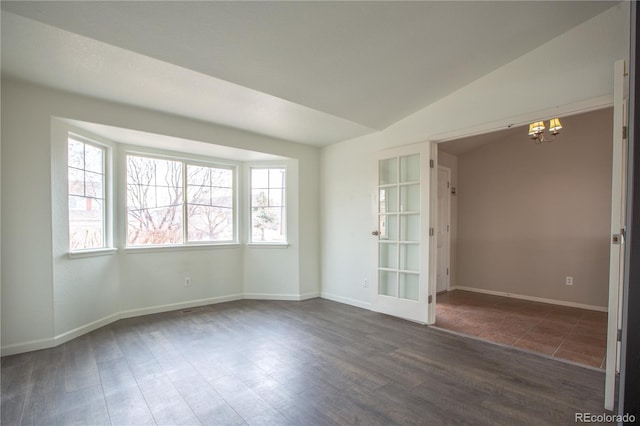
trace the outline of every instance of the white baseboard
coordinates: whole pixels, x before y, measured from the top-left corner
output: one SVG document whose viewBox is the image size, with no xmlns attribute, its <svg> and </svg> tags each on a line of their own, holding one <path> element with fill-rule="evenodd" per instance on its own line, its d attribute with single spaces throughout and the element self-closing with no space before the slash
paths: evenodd
<svg viewBox="0 0 640 426">
<path fill-rule="evenodd" d="M 296 301 L 300 301 L 300 294 L 284 294 L 262 293 L 244 293 L 244 299 L 253 300 L 273 300 Z"/>
<path fill-rule="evenodd" d="M 530 296 L 511 293 L 463 286 L 451 286 L 448 290 L 460 290 L 486 294 L 507 297 L 531 301 L 563 306 L 579 308 L 603 312 L 607 312 L 609 308 L 600 306 L 584 304 L 574 302 Z"/>
<path fill-rule="evenodd" d="M 308 293 L 304 293 L 300 294 L 299 299 L 301 301 L 310 299 L 315 298 L 321 297 L 321 293 L 319 292 L 306 292 Z"/>
<path fill-rule="evenodd" d="M 171 311 L 202 306 L 233 301 L 242 300 L 244 295 L 240 294 L 234 294 L 236 295 L 223 296 L 194 300 L 183 302 L 161 305 L 145 308 L 135 309 L 123 311 L 120 312 L 120 318 L 128 318 Z"/>
<path fill-rule="evenodd" d="M 250 300 L 273 300 L 296 301 L 300 301 L 320 297 L 320 292 L 308 292 L 310 293 L 294 294 L 283 294 L 261 293 L 245 293 L 243 298 Z"/>
<path fill-rule="evenodd" d="M 299 301 L 321 296 L 319 292 L 311 292 L 300 294 L 239 294 L 202 299 L 193 300 L 189 301 L 121 311 L 55 336 L 51 338 L 40 339 L 3 346 L 0 350 L 0 356 L 4 356 L 13 355 L 26 352 L 51 348 L 67 342 L 73 339 L 116 321 L 122 319 L 177 310 L 208 305 L 246 299 L 277 300 L 286 300 Z"/>
<path fill-rule="evenodd" d="M 324 292 L 322 292 L 319 297 L 329 300 L 346 304 L 364 309 L 371 310 L 371 303 L 363 302 L 355 299 L 339 296 Z"/>
<path fill-rule="evenodd" d="M 44 349 L 54 347 L 67 342 L 75 338 L 116 321 L 120 319 L 120 315 L 117 313 L 102 318 L 64 333 L 57 335 L 52 338 L 43 339 L 3 346 L 0 353 L 3 356 L 12 355 L 20 353 Z"/>
<path fill-rule="evenodd" d="M 1 356 L 15 355 L 20 353 L 33 351 L 50 348 L 56 346 L 55 339 L 53 338 L 48 338 L 46 339 L 41 339 L 25 342 L 3 346 L 1 350 Z"/>
</svg>

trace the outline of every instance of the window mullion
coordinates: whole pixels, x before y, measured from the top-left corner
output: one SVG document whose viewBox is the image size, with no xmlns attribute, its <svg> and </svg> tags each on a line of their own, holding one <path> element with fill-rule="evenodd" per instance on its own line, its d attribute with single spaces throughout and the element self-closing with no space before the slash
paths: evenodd
<svg viewBox="0 0 640 426">
<path fill-rule="evenodd" d="M 189 244 L 188 235 L 188 228 L 189 224 L 188 215 L 188 210 L 187 201 L 188 203 L 187 191 L 188 187 L 187 182 L 187 163 L 183 161 L 182 164 L 182 195 L 183 219 L 183 244 Z"/>
</svg>

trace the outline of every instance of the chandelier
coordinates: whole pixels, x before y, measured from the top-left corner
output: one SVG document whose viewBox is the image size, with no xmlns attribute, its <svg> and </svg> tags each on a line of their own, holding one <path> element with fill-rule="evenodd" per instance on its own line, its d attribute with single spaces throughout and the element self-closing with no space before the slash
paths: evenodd
<svg viewBox="0 0 640 426">
<path fill-rule="evenodd" d="M 551 142 L 555 140 L 555 136 L 559 134 L 562 127 L 559 118 L 554 118 L 549 121 L 549 126 L 548 131 L 551 136 L 549 137 L 545 137 L 545 125 L 543 121 L 534 122 L 529 125 L 529 135 L 535 144 L 540 144 L 544 142 Z"/>
</svg>

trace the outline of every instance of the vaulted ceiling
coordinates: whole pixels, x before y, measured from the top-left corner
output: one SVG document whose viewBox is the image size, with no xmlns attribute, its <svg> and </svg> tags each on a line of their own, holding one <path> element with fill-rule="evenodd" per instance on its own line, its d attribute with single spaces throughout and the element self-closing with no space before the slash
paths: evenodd
<svg viewBox="0 0 640 426">
<path fill-rule="evenodd" d="M 613 6 L 613 1 L 537 1 L 319 2 L 230 2 L 150 1 L 112 2 L 2 1 L 2 72 L 9 75 L 72 92 L 203 120 L 288 140 L 322 146 L 380 130 L 421 109 Z"/>
</svg>

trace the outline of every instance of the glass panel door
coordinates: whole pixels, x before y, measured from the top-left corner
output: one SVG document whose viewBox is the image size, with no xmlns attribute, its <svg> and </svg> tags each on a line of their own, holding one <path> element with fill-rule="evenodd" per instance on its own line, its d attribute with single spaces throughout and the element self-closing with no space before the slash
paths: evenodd
<svg viewBox="0 0 640 426">
<path fill-rule="evenodd" d="M 420 322 L 427 322 L 428 316 L 427 297 L 429 258 L 428 230 L 429 202 L 427 193 L 429 172 L 428 161 L 429 151 L 423 146 L 395 150 L 397 155 L 388 155 L 378 160 L 377 198 L 376 210 L 378 230 L 373 234 L 377 236 L 377 262 L 374 310 Z"/>
</svg>

